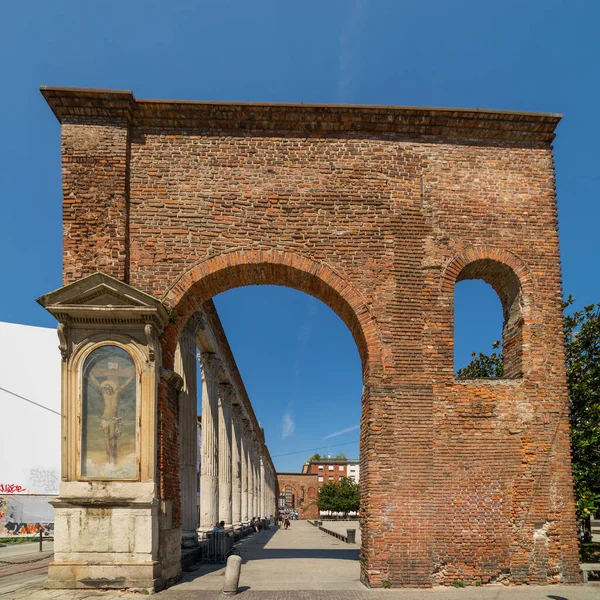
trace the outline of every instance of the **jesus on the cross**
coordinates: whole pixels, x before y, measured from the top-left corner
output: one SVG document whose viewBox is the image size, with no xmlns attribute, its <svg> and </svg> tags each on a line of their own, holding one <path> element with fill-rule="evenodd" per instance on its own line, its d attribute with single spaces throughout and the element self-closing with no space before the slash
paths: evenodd
<svg viewBox="0 0 600 600">
<path fill-rule="evenodd" d="M 106 449 L 107 462 L 117 465 L 117 441 L 121 431 L 122 420 L 119 416 L 119 398 L 120 394 L 129 384 L 135 376 L 135 370 L 130 376 L 128 371 L 124 374 L 118 369 L 111 369 L 111 365 L 109 362 L 109 369 L 95 369 L 89 372 L 89 377 L 92 382 L 99 390 L 102 395 L 104 402 L 104 410 L 100 422 L 100 427 L 104 433 Z M 99 382 L 93 371 L 95 371 L 98 377 L 107 377 L 101 382 Z M 123 383 L 119 384 L 119 378 L 127 377 Z"/>
</svg>

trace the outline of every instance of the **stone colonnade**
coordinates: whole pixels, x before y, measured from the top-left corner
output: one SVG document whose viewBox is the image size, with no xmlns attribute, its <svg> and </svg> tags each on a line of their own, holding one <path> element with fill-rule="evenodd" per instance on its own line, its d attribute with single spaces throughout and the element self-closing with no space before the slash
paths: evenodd
<svg viewBox="0 0 600 600">
<path fill-rule="evenodd" d="M 210 342 L 211 334 L 199 310 L 190 320 L 181 336 L 176 355 L 175 369 L 184 381 L 180 396 L 180 481 L 182 508 L 182 545 L 193 545 L 219 522 L 224 521 L 226 529 L 239 528 L 253 518 L 264 518 L 276 514 L 276 474 L 264 442 L 264 433 L 256 420 L 242 385 L 232 377 L 229 352 L 219 352 L 218 343 Z M 200 366 L 201 378 L 201 440 L 199 450 L 197 441 L 196 370 L 196 357 Z M 196 465 L 200 461 L 199 510 L 196 495 L 198 487 Z M 195 355 L 196 347 L 201 350 Z"/>
</svg>

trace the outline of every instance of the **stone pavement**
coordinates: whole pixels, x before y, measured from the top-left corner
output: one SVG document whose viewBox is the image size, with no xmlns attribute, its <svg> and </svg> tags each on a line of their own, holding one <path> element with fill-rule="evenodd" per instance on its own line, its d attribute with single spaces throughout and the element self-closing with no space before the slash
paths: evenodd
<svg viewBox="0 0 600 600">
<path fill-rule="evenodd" d="M 293 521 L 290 531 L 270 529 L 245 539 L 238 547 L 243 560 L 239 600 L 600 600 L 600 586 L 596 584 L 574 586 L 506 587 L 499 585 L 459 589 L 451 588 L 437 588 L 425 590 L 368 590 L 359 581 L 358 546 L 346 544 L 320 531 L 304 521 Z M 157 600 L 223 600 L 220 590 L 223 580 L 224 569 L 222 565 L 203 565 L 196 570 L 185 574 L 180 584 L 156 595 Z M 40 584 L 28 586 L 14 593 L 0 594 L 0 600 L 14 600 L 27 598 L 34 600 L 140 600 L 141 595 L 132 593 L 52 590 L 40 590 Z"/>
<path fill-rule="evenodd" d="M 327 521 L 323 520 L 323 527 L 342 534 L 346 535 L 348 529 L 356 529 L 356 543 L 360 548 L 361 542 L 361 535 L 359 523 L 357 520 L 351 521 Z"/>
<path fill-rule="evenodd" d="M 355 544 L 347 544 L 319 530 L 305 521 L 292 521 L 290 530 L 272 529 L 244 539 L 238 548 L 243 561 L 240 585 L 255 590 L 360 590 L 364 587 L 359 580 L 359 546 Z M 224 568 L 220 566 L 203 566 L 199 570 L 187 575 L 180 584 L 172 589 L 186 590 L 220 590 L 223 584 Z"/>
<path fill-rule="evenodd" d="M 53 542 L 43 540 L 43 551 L 39 553 L 39 542 L 15 544 L 8 544 L 4 547 L 0 547 L 0 600 L 8 594 L 17 591 L 25 585 L 32 585 L 40 587 L 46 579 L 48 564 L 51 559 L 53 551 Z M 1 561 L 11 562 L 19 564 L 5 564 Z"/>
</svg>

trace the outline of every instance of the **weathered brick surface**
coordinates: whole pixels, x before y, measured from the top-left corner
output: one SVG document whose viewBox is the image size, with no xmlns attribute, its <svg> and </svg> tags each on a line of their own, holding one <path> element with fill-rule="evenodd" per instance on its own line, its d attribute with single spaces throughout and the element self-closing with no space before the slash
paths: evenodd
<svg viewBox="0 0 600 600">
<path fill-rule="evenodd" d="M 98 269 L 129 278 L 130 284 L 163 299 L 175 319 L 163 336 L 163 365 L 170 369 L 178 333 L 194 308 L 220 292 L 242 285 L 269 283 L 290 286 L 314 295 L 334 309 L 351 329 L 362 359 L 365 383 L 361 424 L 362 579 L 377 587 L 385 580 L 404 586 L 450 585 L 454 580 L 541 583 L 578 580 L 577 547 L 570 465 L 566 385 L 561 328 L 561 293 L 552 148 L 557 116 L 420 109 L 246 105 L 136 101 L 127 93 L 44 90 L 49 103 L 63 124 L 65 197 L 65 283 Z M 504 305 L 507 380 L 456 382 L 453 375 L 453 291 L 456 280 L 480 276 L 494 285 Z M 160 469 L 173 469 L 164 449 Z"/>
<path fill-rule="evenodd" d="M 157 460 L 159 465 L 158 474 L 158 488 L 161 499 L 170 503 L 170 509 L 172 516 L 172 525 L 175 529 L 181 525 L 181 513 L 179 467 L 179 394 L 173 378 L 167 377 L 173 373 L 165 370 L 161 375 L 160 382 L 158 386 L 158 438 L 157 442 L 158 452 Z"/>
<path fill-rule="evenodd" d="M 286 473 L 277 473 L 278 489 L 280 493 L 285 492 L 287 487 L 292 487 L 295 499 L 294 504 L 298 511 L 298 515 L 299 519 L 319 519 L 319 510 L 317 504 L 318 476 L 314 474 Z"/>
</svg>

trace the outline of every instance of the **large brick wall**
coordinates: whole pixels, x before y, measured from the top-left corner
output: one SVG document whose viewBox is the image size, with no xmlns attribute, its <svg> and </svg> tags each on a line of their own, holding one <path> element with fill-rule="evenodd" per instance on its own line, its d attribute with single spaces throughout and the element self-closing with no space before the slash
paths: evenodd
<svg viewBox="0 0 600 600">
<path fill-rule="evenodd" d="M 317 497 L 319 485 L 317 475 L 311 474 L 289 473 L 277 473 L 278 489 L 280 493 L 285 492 L 286 488 L 291 487 L 294 495 L 294 506 L 298 511 L 298 519 L 319 519 L 319 510 L 317 504 Z"/>
<path fill-rule="evenodd" d="M 399 586 L 486 582 L 543 583 L 578 580 L 578 556 L 571 477 L 566 384 L 561 329 L 561 291 L 552 147 L 557 115 L 428 109 L 256 105 L 136 101 L 130 93 L 48 89 L 43 92 L 63 126 L 65 284 L 98 269 L 129 280 L 130 284 L 161 299 L 172 312 L 173 323 L 162 336 L 164 366 L 170 368 L 179 331 L 194 308 L 220 292 L 242 285 L 268 283 L 290 286 L 320 298 L 341 316 L 354 336 L 363 362 L 364 389 L 361 425 L 362 578 L 374 587 L 386 579 Z M 479 277 L 493 285 L 504 305 L 506 379 L 493 381 L 455 381 L 453 371 L 453 288 L 457 280 Z"/>
</svg>

